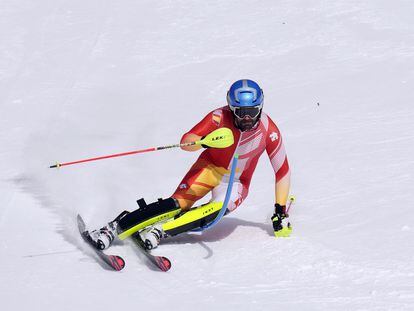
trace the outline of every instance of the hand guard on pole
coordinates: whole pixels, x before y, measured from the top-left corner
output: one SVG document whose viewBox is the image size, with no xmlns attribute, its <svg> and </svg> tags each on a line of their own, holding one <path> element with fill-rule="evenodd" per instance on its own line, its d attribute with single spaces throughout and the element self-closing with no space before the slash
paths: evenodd
<svg viewBox="0 0 414 311">
<path fill-rule="evenodd" d="M 196 144 L 200 144 L 203 148 L 226 148 L 234 144 L 234 137 L 232 131 L 228 128 L 220 128 L 216 130 L 201 138 L 201 140 Z"/>
</svg>

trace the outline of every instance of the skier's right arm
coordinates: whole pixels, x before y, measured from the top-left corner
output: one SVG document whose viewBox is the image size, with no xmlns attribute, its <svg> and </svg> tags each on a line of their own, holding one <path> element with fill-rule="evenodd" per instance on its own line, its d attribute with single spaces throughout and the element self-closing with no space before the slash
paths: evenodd
<svg viewBox="0 0 414 311">
<path fill-rule="evenodd" d="M 182 136 L 181 143 L 187 143 L 194 142 L 200 140 L 205 136 L 211 132 L 219 127 L 221 116 L 222 115 L 218 116 L 221 110 L 216 110 L 211 112 L 205 116 L 202 120 L 189 131 Z M 204 146 L 197 145 L 193 146 L 180 147 L 186 151 L 196 151 L 202 148 Z"/>
</svg>

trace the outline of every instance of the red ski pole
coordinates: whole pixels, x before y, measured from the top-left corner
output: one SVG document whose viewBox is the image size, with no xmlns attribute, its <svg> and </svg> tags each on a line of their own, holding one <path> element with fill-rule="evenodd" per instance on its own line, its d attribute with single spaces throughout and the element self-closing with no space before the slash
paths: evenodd
<svg viewBox="0 0 414 311">
<path fill-rule="evenodd" d="M 138 150 L 121 153 L 114 154 L 97 157 L 79 160 L 70 162 L 62 163 L 58 163 L 54 165 L 50 166 L 50 168 L 59 168 L 65 166 L 94 161 L 105 159 L 118 157 L 136 154 L 149 152 L 166 149 L 182 147 L 189 146 L 191 146 L 199 144 L 199 142 L 189 142 L 191 143 L 177 144 L 166 146 L 156 147 Z"/>
<path fill-rule="evenodd" d="M 197 141 L 186 143 L 157 147 L 150 148 L 132 151 L 121 153 L 114 154 L 91 158 L 70 162 L 62 163 L 58 163 L 54 165 L 50 166 L 50 168 L 59 168 L 65 166 L 94 161 L 111 158 L 143 153 L 167 149 L 182 147 L 199 145 L 211 147 L 216 148 L 226 148 L 230 146 L 234 143 L 234 138 L 231 130 L 227 128 L 219 128 Z"/>
</svg>

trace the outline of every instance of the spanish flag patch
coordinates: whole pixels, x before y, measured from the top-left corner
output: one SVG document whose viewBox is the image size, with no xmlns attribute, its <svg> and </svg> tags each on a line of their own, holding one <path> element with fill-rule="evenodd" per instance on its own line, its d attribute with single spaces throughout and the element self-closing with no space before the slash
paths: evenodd
<svg viewBox="0 0 414 311">
<path fill-rule="evenodd" d="M 213 111 L 212 119 L 213 123 L 214 123 L 218 126 L 219 126 L 222 118 L 222 110 L 220 109 Z"/>
</svg>

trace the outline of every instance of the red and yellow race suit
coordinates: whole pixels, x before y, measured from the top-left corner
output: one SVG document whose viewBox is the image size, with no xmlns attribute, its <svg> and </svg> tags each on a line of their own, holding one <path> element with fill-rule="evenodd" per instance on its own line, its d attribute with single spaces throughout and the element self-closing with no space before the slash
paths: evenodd
<svg viewBox="0 0 414 311">
<path fill-rule="evenodd" d="M 227 188 L 232 158 L 236 152 L 239 156 L 238 165 L 233 186 L 232 195 L 227 209 L 233 211 L 242 203 L 247 196 L 252 176 L 261 155 L 266 150 L 275 173 L 276 181 L 281 179 L 290 171 L 287 157 L 280 132 L 275 123 L 263 111 L 260 120 L 256 127 L 250 131 L 242 132 L 234 126 L 232 111 L 226 106 L 211 112 L 200 122 L 182 137 L 182 141 L 190 134 L 205 136 L 217 128 L 226 127 L 232 130 L 235 142 L 232 146 L 223 149 L 209 148 L 204 150 L 185 176 L 172 196 L 179 201 L 181 209 L 189 209 L 198 200 L 205 196 L 208 192 L 212 191 L 212 201 L 223 201 Z"/>
</svg>

